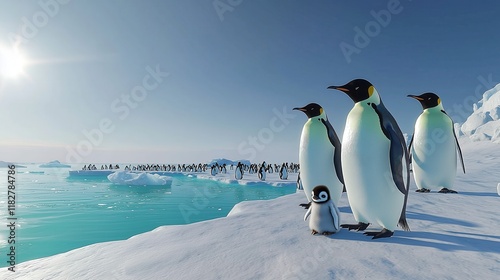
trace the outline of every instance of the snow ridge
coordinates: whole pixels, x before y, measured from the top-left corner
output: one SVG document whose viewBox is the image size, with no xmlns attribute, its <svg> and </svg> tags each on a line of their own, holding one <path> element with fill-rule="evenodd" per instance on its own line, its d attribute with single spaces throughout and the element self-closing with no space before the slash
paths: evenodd
<svg viewBox="0 0 500 280">
<path fill-rule="evenodd" d="M 496 143 L 500 143 L 500 84 L 498 84 L 493 88 L 488 90 L 483 94 L 483 98 L 473 105 L 473 112 L 462 125 L 460 128 L 460 132 L 469 137 L 473 141 L 490 141 Z"/>
</svg>

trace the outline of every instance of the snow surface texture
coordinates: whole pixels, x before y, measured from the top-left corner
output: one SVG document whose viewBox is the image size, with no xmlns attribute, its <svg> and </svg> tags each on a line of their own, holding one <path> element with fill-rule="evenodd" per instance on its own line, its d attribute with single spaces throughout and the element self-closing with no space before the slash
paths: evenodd
<svg viewBox="0 0 500 280">
<path fill-rule="evenodd" d="M 481 100 L 473 105 L 473 112 L 461 126 L 461 132 L 473 141 L 491 141 L 496 143 L 500 143 L 500 83 L 493 88 L 485 92 Z"/>
<path fill-rule="evenodd" d="M 244 202 L 237 204 L 226 217 L 187 225 L 164 226 L 126 240 L 95 244 L 50 257 L 30 261 L 17 265 L 15 274 L 5 268 L 0 271 L 0 279 L 496 279 L 500 273 L 500 233 L 499 198 L 495 190 L 500 174 L 500 150 L 497 145 L 490 142 L 473 143 L 465 137 L 461 141 L 468 174 L 458 173 L 455 189 L 459 194 L 440 194 L 436 192 L 420 194 L 414 192 L 416 188 L 413 181 L 408 202 L 407 216 L 411 232 L 397 230 L 393 237 L 373 241 L 359 232 L 343 230 L 328 237 L 311 235 L 307 222 L 303 221 L 305 210 L 297 205 L 306 201 L 302 191 L 272 200 Z M 341 219 L 344 223 L 355 223 L 344 193 L 339 204 Z"/>
<path fill-rule="evenodd" d="M 161 176 L 157 174 L 141 173 L 136 173 L 124 171 L 118 171 L 120 172 L 115 172 L 107 176 L 108 180 L 113 183 L 118 185 L 139 186 L 148 186 L 155 185 L 153 186 L 164 185 L 170 185 L 172 182 L 172 178 L 167 176 Z"/>
<path fill-rule="evenodd" d="M 51 162 L 39 165 L 40 168 L 71 168 L 71 165 L 63 164 L 61 163 L 57 160 L 53 161 L 51 161 Z"/>
</svg>

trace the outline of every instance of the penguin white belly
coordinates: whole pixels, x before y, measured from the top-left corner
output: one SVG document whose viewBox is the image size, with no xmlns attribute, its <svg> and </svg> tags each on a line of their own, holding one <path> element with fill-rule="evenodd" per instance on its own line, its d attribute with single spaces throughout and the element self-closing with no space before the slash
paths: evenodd
<svg viewBox="0 0 500 280">
<path fill-rule="evenodd" d="M 311 201 L 311 193 L 313 188 L 319 185 L 323 185 L 327 186 L 334 204 L 337 206 L 342 193 L 343 187 L 342 183 L 338 180 L 333 162 L 334 148 L 329 140 L 325 126 L 320 120 L 314 119 L 309 119 L 304 126 L 301 137 L 299 154 L 300 172 L 303 188 L 308 200 Z"/>
<path fill-rule="evenodd" d="M 378 116 L 372 108 L 364 108 L 357 103 L 348 115 L 344 132 L 341 158 L 348 199 L 355 218 L 358 222 L 369 223 L 375 223 L 391 231 L 396 228 L 404 201 L 404 196 L 398 189 L 393 180 L 390 164 L 390 141 L 383 133 Z"/>
<path fill-rule="evenodd" d="M 327 232 L 337 232 L 337 229 L 335 227 L 335 222 L 332 216 L 330 211 L 330 207 L 335 207 L 331 202 L 318 204 L 314 203 L 311 206 L 311 212 L 309 224 L 309 228 L 316 231 L 320 233 Z"/>
<path fill-rule="evenodd" d="M 416 184 L 419 189 L 424 188 L 428 189 L 443 188 L 452 188 L 456 174 L 457 162 L 456 141 L 453 133 L 451 120 L 445 114 L 436 114 L 432 115 L 424 113 L 417 119 L 411 152 L 412 154 L 412 160 L 413 172 Z"/>
<path fill-rule="evenodd" d="M 237 167 L 235 170 L 235 179 L 240 180 L 241 180 L 243 176 L 243 172 L 241 168 L 242 167 Z"/>
</svg>

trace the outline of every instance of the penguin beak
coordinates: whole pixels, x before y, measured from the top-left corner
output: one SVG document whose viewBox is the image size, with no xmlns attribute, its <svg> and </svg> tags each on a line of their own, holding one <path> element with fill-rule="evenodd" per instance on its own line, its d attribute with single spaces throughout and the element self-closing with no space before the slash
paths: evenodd
<svg viewBox="0 0 500 280">
<path fill-rule="evenodd" d="M 305 107 L 299 107 L 301 108 L 297 107 L 292 109 L 294 110 L 298 110 L 303 112 L 307 112 L 306 111 Z"/>
<path fill-rule="evenodd" d="M 319 200 L 319 197 L 315 195 L 311 198 L 315 201 Z"/>
<path fill-rule="evenodd" d="M 349 89 L 346 88 L 341 86 L 330 86 L 326 89 L 335 89 L 346 93 L 349 92 Z"/>
<path fill-rule="evenodd" d="M 413 95 L 407 95 L 407 97 L 413 98 L 419 101 L 423 101 L 424 99 L 419 96 Z"/>
</svg>

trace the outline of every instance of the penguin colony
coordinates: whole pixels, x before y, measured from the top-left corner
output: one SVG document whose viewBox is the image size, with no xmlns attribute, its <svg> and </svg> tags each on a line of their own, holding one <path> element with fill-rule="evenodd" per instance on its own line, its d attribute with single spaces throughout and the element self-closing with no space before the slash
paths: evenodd
<svg viewBox="0 0 500 280">
<path fill-rule="evenodd" d="M 307 209 L 304 219 L 310 218 L 309 225 L 312 234 L 330 235 L 342 228 L 350 230 L 362 231 L 373 239 L 391 237 L 398 225 L 405 231 L 410 231 L 406 218 L 406 209 L 409 191 L 411 162 L 418 193 L 426 193 L 439 187 L 439 193 L 457 193 L 452 189 L 456 173 L 458 157 L 465 174 L 465 169 L 459 144 L 454 131 L 453 121 L 445 112 L 440 98 L 435 93 L 426 93 L 419 95 L 407 95 L 421 102 L 423 111 L 416 121 L 415 128 L 409 147 L 407 147 L 404 137 L 395 119 L 383 104 L 381 97 L 377 90 L 369 81 L 362 79 L 355 79 L 344 85 L 327 87 L 347 94 L 355 104 L 347 116 L 342 141 L 339 140 L 322 107 L 315 102 L 293 110 L 303 111 L 308 118 L 302 130 L 299 152 L 300 175 L 296 184 L 304 190 L 308 203 L 300 205 Z M 339 224 L 338 202 L 344 189 L 346 193 L 356 224 Z M 365 231 L 370 224 L 380 227 L 381 231 Z M 433 149 L 428 148 L 431 142 Z"/>
</svg>

